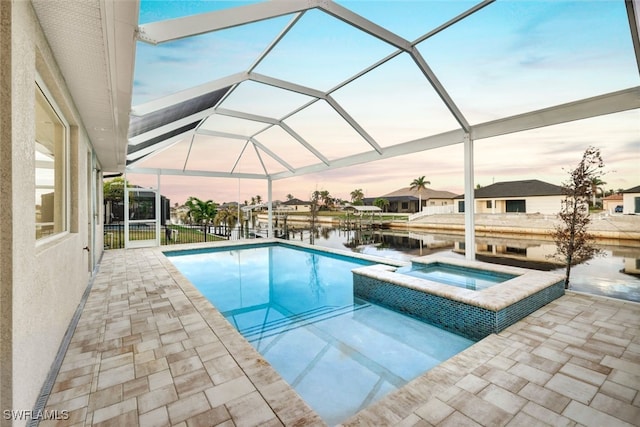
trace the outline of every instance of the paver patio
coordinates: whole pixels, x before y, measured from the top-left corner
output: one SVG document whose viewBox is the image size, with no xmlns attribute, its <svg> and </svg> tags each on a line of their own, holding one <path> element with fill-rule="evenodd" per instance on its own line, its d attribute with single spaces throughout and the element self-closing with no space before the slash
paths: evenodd
<svg viewBox="0 0 640 427">
<path fill-rule="evenodd" d="M 68 410 L 68 420 L 42 421 L 39 425 L 100 426 L 181 426 L 324 425 L 322 421 L 271 367 L 175 268 L 158 249 L 106 250 L 46 404 L 46 410 Z M 499 334 L 489 336 L 344 422 L 345 425 L 450 426 L 583 426 L 629 426 L 640 424 L 640 304 L 568 292 L 565 296 L 548 305 Z"/>
</svg>

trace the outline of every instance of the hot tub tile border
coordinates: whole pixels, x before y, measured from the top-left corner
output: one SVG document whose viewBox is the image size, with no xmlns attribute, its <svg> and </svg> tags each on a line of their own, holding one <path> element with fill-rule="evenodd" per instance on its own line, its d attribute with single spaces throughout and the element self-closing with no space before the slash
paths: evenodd
<svg viewBox="0 0 640 427">
<path fill-rule="evenodd" d="M 473 340 L 477 341 L 493 333 L 497 333 L 512 325 L 533 312 L 564 294 L 564 285 L 562 281 L 557 282 L 528 295 L 507 305 L 499 304 L 503 307 L 495 310 L 476 304 L 471 304 L 466 301 L 429 292 L 422 289 L 388 281 L 385 277 L 377 277 L 361 274 L 367 267 L 353 271 L 354 291 L 356 296 L 366 300 L 409 315 L 431 324 Z M 385 274 L 387 269 L 372 269 Z"/>
</svg>

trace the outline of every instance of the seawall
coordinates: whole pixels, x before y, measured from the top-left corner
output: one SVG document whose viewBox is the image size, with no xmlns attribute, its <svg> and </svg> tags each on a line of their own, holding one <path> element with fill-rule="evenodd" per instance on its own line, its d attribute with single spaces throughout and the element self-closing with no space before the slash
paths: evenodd
<svg viewBox="0 0 640 427">
<path fill-rule="evenodd" d="M 559 222 L 554 215 L 509 213 L 507 214 L 475 214 L 475 233 L 479 236 L 502 234 L 542 236 L 550 236 Z M 640 245 L 640 215 L 621 215 L 596 214 L 592 216 L 589 231 L 596 239 L 637 241 Z M 435 214 L 412 221 L 402 220 L 393 221 L 387 224 L 389 228 L 399 230 L 430 231 L 442 233 L 464 233 L 464 214 Z M 309 225 L 309 215 L 292 215 L 287 218 L 287 225 Z M 340 221 L 339 217 L 319 216 L 317 222 L 323 225 L 338 225 Z M 267 220 L 267 214 L 260 214 L 259 218 L 262 222 Z M 280 219 L 280 226 L 282 226 L 282 219 Z"/>
</svg>

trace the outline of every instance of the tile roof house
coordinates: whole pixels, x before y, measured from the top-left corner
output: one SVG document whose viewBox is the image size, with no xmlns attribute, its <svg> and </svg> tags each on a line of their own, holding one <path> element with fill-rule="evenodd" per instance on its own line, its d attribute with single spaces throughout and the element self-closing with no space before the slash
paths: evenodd
<svg viewBox="0 0 640 427">
<path fill-rule="evenodd" d="M 606 211 L 613 212 L 617 206 L 622 206 L 623 204 L 623 195 L 621 194 L 612 194 L 612 195 L 605 197 L 602 199 L 603 203 L 603 210 Z"/>
<path fill-rule="evenodd" d="M 279 208 L 282 209 L 283 207 L 286 209 L 298 212 L 311 212 L 311 201 L 303 201 L 294 197 L 293 199 L 284 202 L 280 204 Z"/>
<path fill-rule="evenodd" d="M 372 205 L 377 198 L 382 198 L 387 199 L 390 203 L 386 210 L 387 212 L 404 213 L 414 213 L 419 211 L 418 206 L 421 199 L 422 207 L 453 205 L 453 200 L 457 194 L 447 191 L 434 190 L 429 188 L 423 189 L 419 195 L 417 189 L 410 189 L 410 187 L 406 187 L 381 196 L 363 199 L 365 205 Z"/>
<path fill-rule="evenodd" d="M 509 213 L 513 212 L 526 213 L 557 214 L 561 208 L 561 202 L 564 197 L 562 187 L 542 181 L 533 179 L 529 180 L 500 182 L 474 190 L 476 213 Z M 456 196 L 457 204 L 456 212 L 464 212 L 464 195 Z"/>
</svg>

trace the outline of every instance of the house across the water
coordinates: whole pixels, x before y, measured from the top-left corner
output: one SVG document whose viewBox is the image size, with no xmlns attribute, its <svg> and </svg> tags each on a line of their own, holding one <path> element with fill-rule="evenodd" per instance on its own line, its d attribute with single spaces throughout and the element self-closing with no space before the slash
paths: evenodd
<svg viewBox="0 0 640 427">
<path fill-rule="evenodd" d="M 282 203 L 279 206 L 280 209 L 284 208 L 284 209 L 296 212 L 311 212 L 311 201 L 303 201 L 297 198 L 293 198 Z"/>
<path fill-rule="evenodd" d="M 542 181 L 533 179 L 516 181 L 500 182 L 484 187 L 475 190 L 475 213 L 528 213 L 555 214 L 561 210 L 561 203 L 564 198 L 562 187 Z M 464 213 L 464 195 L 460 195 L 456 198 L 456 212 Z"/>
<path fill-rule="evenodd" d="M 388 200 L 390 204 L 384 209 L 388 212 L 401 213 L 414 213 L 420 211 L 419 204 L 421 204 L 423 209 L 426 207 L 431 207 L 453 205 L 456 194 L 448 191 L 444 191 L 427 188 L 421 190 L 413 189 L 406 187 L 381 196 L 365 198 L 363 200 L 364 204 L 369 206 L 373 205 L 376 199 L 380 198 Z"/>
</svg>

